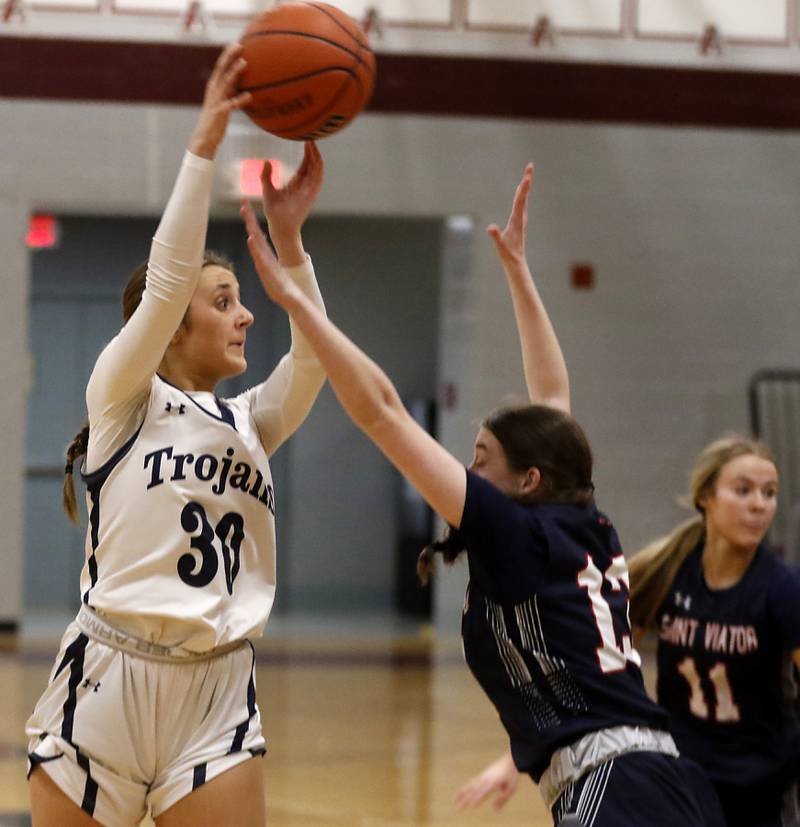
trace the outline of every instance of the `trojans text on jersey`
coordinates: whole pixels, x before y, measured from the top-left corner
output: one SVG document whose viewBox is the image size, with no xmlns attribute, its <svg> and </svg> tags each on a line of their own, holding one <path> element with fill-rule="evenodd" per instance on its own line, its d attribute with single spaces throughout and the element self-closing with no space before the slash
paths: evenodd
<svg viewBox="0 0 800 827">
<path fill-rule="evenodd" d="M 211 491 L 216 495 L 222 495 L 228 486 L 250 495 L 265 505 L 274 516 L 274 493 L 272 485 L 265 482 L 260 470 L 252 468 L 246 461 L 233 462 L 234 448 L 228 447 L 224 457 L 217 457 L 210 453 L 206 453 L 196 456 L 191 453 L 175 453 L 174 446 L 169 446 L 147 453 L 144 458 L 144 470 L 148 474 L 147 491 L 169 481 L 185 480 L 189 474 L 201 481 L 211 483 Z"/>
</svg>

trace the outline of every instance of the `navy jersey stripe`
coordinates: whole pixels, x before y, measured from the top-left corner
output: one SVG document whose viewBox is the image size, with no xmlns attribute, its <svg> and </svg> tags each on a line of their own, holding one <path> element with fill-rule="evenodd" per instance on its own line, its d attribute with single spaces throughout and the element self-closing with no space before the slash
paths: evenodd
<svg viewBox="0 0 800 827">
<path fill-rule="evenodd" d="M 29 766 L 26 778 L 29 779 L 34 769 L 41 764 L 47 763 L 51 761 L 57 760 L 63 757 L 64 753 L 62 752 L 55 755 L 45 757 L 38 755 L 35 751 L 27 754 Z"/>
<path fill-rule="evenodd" d="M 59 674 L 66 665 L 70 663 L 70 674 L 67 691 L 67 697 L 63 706 L 63 718 L 61 730 L 61 737 L 72 745 L 74 716 L 77 700 L 77 689 L 83 677 L 85 651 L 89 640 L 87 636 L 81 633 L 68 648 L 56 674 Z"/>
<path fill-rule="evenodd" d="M 247 700 L 248 718 L 243 722 L 237 726 L 232 744 L 229 750 L 228 755 L 242 750 L 243 742 L 251 721 L 256 712 L 255 662 L 255 653 L 251 643 L 250 645 L 252 653 L 252 662 L 247 690 Z"/>
<path fill-rule="evenodd" d="M 99 544 L 100 518 L 100 498 L 101 488 L 112 471 L 131 450 L 143 427 L 144 421 L 136 431 L 114 455 L 97 470 L 89 474 L 81 474 L 86 485 L 91 503 L 89 517 L 92 552 L 87 561 L 87 565 L 90 576 L 90 585 L 82 597 L 83 604 L 89 605 L 89 593 L 96 584 L 98 579 L 98 566 L 95 552 Z"/>
<path fill-rule="evenodd" d="M 95 552 L 99 543 L 100 501 L 100 486 L 89 488 L 89 495 L 91 503 L 89 517 L 92 552 L 87 561 L 87 565 L 90 576 L 90 585 L 83 595 L 82 598 L 84 604 L 89 605 L 89 594 L 92 588 L 96 585 L 98 578 L 98 572 L 97 561 Z"/>
<path fill-rule="evenodd" d="M 144 420 L 137 429 L 127 441 L 104 463 L 99 468 L 92 472 L 88 473 L 81 472 L 81 477 L 88 488 L 97 488 L 98 491 L 116 465 L 129 453 L 141 431 L 144 424 Z"/>
<path fill-rule="evenodd" d="M 89 815 L 93 816 L 96 805 L 97 795 L 99 788 L 97 782 L 92 778 L 89 759 L 76 746 L 76 757 L 78 765 L 86 772 L 87 776 L 81 808 Z"/>
<path fill-rule="evenodd" d="M 88 639 L 81 633 L 76 638 L 67 648 L 63 658 L 54 672 L 52 680 L 56 678 L 67 665 L 73 661 L 79 650 L 84 650 Z"/>
<path fill-rule="evenodd" d="M 249 718 L 248 720 L 237 726 L 233 740 L 230 748 L 227 754 L 232 754 L 241 751 L 245 735 L 249 726 Z"/>
<path fill-rule="evenodd" d="M 207 762 L 204 762 L 194 767 L 193 774 L 192 790 L 195 790 L 205 783 L 206 779 Z"/>
<path fill-rule="evenodd" d="M 192 396 L 182 389 L 167 380 L 159 374 L 156 374 L 157 378 L 165 384 L 181 393 L 198 409 L 211 418 L 224 423 L 236 430 L 235 422 L 232 413 L 228 407 L 215 397 L 218 406 L 220 411 L 220 416 L 208 410 L 196 401 Z"/>
<path fill-rule="evenodd" d="M 222 420 L 236 430 L 235 419 L 232 411 L 223 401 L 216 397 L 216 401 L 219 408 Z"/>
</svg>

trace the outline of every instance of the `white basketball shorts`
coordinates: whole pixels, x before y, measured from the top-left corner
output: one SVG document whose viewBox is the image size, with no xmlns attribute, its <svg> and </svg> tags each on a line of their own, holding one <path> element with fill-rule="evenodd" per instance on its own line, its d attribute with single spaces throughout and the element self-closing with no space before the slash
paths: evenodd
<svg viewBox="0 0 800 827">
<path fill-rule="evenodd" d="M 49 684 L 25 727 L 29 740 L 29 773 L 38 765 L 72 801 L 106 827 L 131 827 L 139 824 L 149 806 L 154 818 L 207 781 L 255 755 L 264 755 L 265 746 L 256 699 L 254 650 L 247 641 L 232 651 L 209 659 L 191 662 L 159 662 L 111 647 L 85 635 L 75 622 L 66 629 Z"/>
</svg>

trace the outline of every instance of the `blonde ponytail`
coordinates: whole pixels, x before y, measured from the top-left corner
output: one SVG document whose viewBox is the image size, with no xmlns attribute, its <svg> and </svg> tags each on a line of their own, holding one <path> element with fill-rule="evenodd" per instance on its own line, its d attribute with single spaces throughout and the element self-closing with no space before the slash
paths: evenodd
<svg viewBox="0 0 800 827">
<path fill-rule="evenodd" d="M 684 561 L 703 539 L 705 532 L 703 516 L 696 516 L 676 527 L 669 536 L 654 541 L 632 557 L 628 562 L 630 577 L 630 618 L 632 626 L 646 629 L 655 625 L 656 615 Z"/>
</svg>

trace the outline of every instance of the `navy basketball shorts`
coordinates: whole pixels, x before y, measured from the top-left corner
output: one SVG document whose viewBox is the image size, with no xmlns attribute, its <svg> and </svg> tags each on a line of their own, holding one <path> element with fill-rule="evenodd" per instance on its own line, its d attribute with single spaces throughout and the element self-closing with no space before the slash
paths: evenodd
<svg viewBox="0 0 800 827">
<path fill-rule="evenodd" d="M 658 752 L 630 752 L 603 763 L 568 786 L 553 805 L 552 814 L 556 826 L 563 820 L 568 824 L 583 827 L 707 827 L 704 808 L 697 798 L 694 786 L 688 779 L 679 759 Z"/>
<path fill-rule="evenodd" d="M 29 740 L 29 773 L 39 766 L 70 799 L 106 827 L 132 827 L 139 824 L 149 807 L 154 818 L 208 780 L 266 750 L 256 699 L 254 651 L 249 642 L 216 657 L 187 663 L 154 661 L 109 646 L 88 637 L 73 623 L 67 628 L 48 686 L 25 727 Z"/>
<path fill-rule="evenodd" d="M 797 825 L 797 811 L 792 815 L 788 799 L 784 810 L 784 799 L 791 786 L 783 774 L 779 774 L 755 784 L 726 784 L 715 782 L 715 786 L 725 813 L 727 827 L 790 827 L 793 819 Z"/>
</svg>

